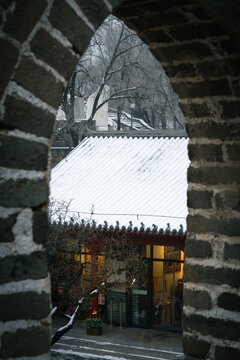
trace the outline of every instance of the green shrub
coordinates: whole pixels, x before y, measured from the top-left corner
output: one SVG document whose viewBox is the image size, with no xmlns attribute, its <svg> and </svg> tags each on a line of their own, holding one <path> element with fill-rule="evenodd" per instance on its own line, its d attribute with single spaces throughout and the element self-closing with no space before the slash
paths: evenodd
<svg viewBox="0 0 240 360">
<path fill-rule="evenodd" d="M 101 328 L 102 326 L 102 320 L 97 318 L 87 318 L 86 320 L 85 318 L 84 325 L 88 328 Z"/>
</svg>

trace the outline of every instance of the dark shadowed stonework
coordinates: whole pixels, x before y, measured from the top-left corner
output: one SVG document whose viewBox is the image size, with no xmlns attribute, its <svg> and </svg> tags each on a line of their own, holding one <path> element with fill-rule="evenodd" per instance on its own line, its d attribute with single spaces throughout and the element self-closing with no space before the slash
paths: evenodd
<svg viewBox="0 0 240 360">
<path fill-rule="evenodd" d="M 1 358 L 47 356 L 49 349 L 49 326 L 44 319 L 49 309 L 50 301 L 46 283 L 47 269 L 46 258 L 43 246 L 47 231 L 46 207 L 48 195 L 48 149 L 53 131 L 55 112 L 59 104 L 64 88 L 78 57 L 83 54 L 94 32 L 110 11 L 136 30 L 169 75 L 171 83 L 181 100 L 180 104 L 186 118 L 191 163 L 188 173 L 189 190 L 188 195 L 189 216 L 184 275 L 185 288 L 184 343 L 185 360 L 203 359 L 220 360 L 239 358 L 239 296 L 237 290 L 239 286 L 239 246 L 238 241 L 240 233 L 239 219 L 240 139 L 240 91 L 239 82 L 240 70 L 239 19 L 240 9 L 239 2 L 233 0 L 211 1 L 171 0 L 167 1 L 151 0 L 96 0 L 92 1 L 78 0 L 33 1 L 29 0 L 0 1 L 0 18 L 3 22 L 0 38 L 1 59 L 0 90 L 2 109 L 0 123 L 1 135 L 0 224 L 1 235 L 0 248 L 1 259 L 0 270 L 0 298 L 13 309 L 3 313 L 5 330 L 1 335 Z M 18 234 L 14 231 L 20 208 L 28 213 L 28 222 L 18 216 L 17 232 L 30 234 L 28 248 L 17 249 Z M 18 294 L 21 303 L 18 309 L 14 309 L 14 294 Z M 27 319 L 24 326 L 13 319 Z M 60 37 L 69 41 L 66 47 Z M 211 294 L 217 294 L 215 300 L 211 300 Z M 54 37 L 51 28 L 57 33 L 59 37 Z"/>
</svg>

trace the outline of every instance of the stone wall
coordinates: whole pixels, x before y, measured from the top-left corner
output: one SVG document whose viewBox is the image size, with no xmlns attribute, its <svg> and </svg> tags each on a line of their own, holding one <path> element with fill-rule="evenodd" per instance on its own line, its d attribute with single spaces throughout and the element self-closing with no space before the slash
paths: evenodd
<svg viewBox="0 0 240 360">
<path fill-rule="evenodd" d="M 239 45 L 235 40 L 235 34 L 230 23 L 235 23 L 240 10 L 232 0 L 220 2 L 226 4 L 225 11 L 214 12 L 215 8 L 203 8 L 205 1 L 177 0 L 162 1 L 146 0 L 54 0 L 24 0 L 12 1 L 1 1 L 1 27 L 0 40 L 1 54 L 0 65 L 1 127 L 0 154 L 1 176 L 0 203 L 0 226 L 1 232 L 0 255 L 0 286 L 1 316 L 0 329 L 1 343 L 0 358 L 25 357 L 46 359 L 49 349 L 49 283 L 44 245 L 47 229 L 47 209 L 49 166 L 49 149 L 53 132 L 56 111 L 64 88 L 78 59 L 83 53 L 96 29 L 111 11 L 137 31 L 167 72 L 173 87 L 180 97 L 180 104 L 186 117 L 188 134 L 190 138 L 189 153 L 191 164 L 188 173 L 189 186 L 188 195 L 189 214 L 184 275 L 184 350 L 186 359 L 236 359 L 240 357 L 239 344 L 239 286 L 240 270 L 239 257 L 240 209 L 239 196 L 240 110 L 239 69 L 240 56 Z"/>
</svg>

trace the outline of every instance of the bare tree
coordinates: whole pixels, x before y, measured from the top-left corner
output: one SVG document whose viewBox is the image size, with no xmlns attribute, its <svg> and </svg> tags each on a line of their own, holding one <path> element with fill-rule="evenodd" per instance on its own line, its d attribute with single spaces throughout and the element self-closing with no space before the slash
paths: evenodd
<svg viewBox="0 0 240 360">
<path fill-rule="evenodd" d="M 128 291 L 133 287 L 145 283 L 146 266 L 138 247 L 130 242 L 126 235 L 119 232 L 104 233 L 103 229 L 99 229 L 91 219 L 77 226 L 73 218 L 70 219 L 68 211 L 69 204 L 59 204 L 50 207 L 50 215 L 54 216 L 58 213 L 62 223 L 49 223 L 49 235 L 47 245 L 48 260 L 52 286 L 52 290 L 56 292 L 56 287 L 60 284 L 64 286 L 64 295 L 61 296 L 61 302 L 57 304 L 58 310 L 60 309 L 69 320 L 65 327 L 59 329 L 52 339 L 52 344 L 56 342 L 61 336 L 72 328 L 77 315 L 84 305 L 88 305 L 89 300 L 100 292 L 105 292 L 113 286 Z M 75 309 L 72 315 L 65 313 L 66 307 Z M 54 296 L 52 301 L 55 302 Z M 66 222 L 67 218 L 70 222 Z"/>
<path fill-rule="evenodd" d="M 130 100 L 135 103 L 135 109 L 133 115 L 144 120 L 152 127 L 158 129 L 171 129 L 184 128 L 184 117 L 178 105 L 178 97 L 173 91 L 163 69 L 159 63 L 152 55 L 146 45 L 144 45 L 135 32 L 129 29 L 119 20 L 113 16 L 109 16 L 104 22 L 94 35 L 86 52 L 77 65 L 62 99 L 61 106 L 65 113 L 67 118 L 67 123 L 58 133 L 59 136 L 66 137 L 66 132 L 68 136 L 67 147 L 71 142 L 72 146 L 76 146 L 85 128 L 92 128 L 94 116 L 97 112 L 105 103 L 109 102 L 117 109 L 118 121 L 118 131 L 120 128 L 121 112 L 128 110 Z M 76 96 L 86 99 L 93 93 L 95 94 L 92 109 L 88 119 L 84 123 L 76 125 L 74 122 L 74 101 Z M 107 85 L 110 89 L 109 93 L 102 97 Z"/>
</svg>

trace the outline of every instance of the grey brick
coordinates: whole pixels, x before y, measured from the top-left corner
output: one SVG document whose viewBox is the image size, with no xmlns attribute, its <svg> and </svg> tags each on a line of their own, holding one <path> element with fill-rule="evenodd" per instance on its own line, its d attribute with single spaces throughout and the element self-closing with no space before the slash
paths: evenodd
<svg viewBox="0 0 240 360">
<path fill-rule="evenodd" d="M 215 360 L 224 360 L 228 359 L 235 360 L 239 360 L 240 358 L 240 349 L 236 348 L 227 347 L 221 346 L 216 346 L 215 349 Z"/>
<path fill-rule="evenodd" d="M 62 32 L 69 40 L 72 44 L 74 50 L 78 53 L 83 54 L 89 44 L 91 38 L 93 34 L 93 32 L 85 23 L 64 0 L 59 0 L 54 2 L 53 6 L 50 13 L 49 19 L 53 26 Z"/>
<path fill-rule="evenodd" d="M 45 252 L 41 251 L 32 253 L 31 255 L 23 255 L 9 256 L 1 259 L 0 266 L 0 284 L 12 281 L 18 281 L 28 279 L 39 279 L 47 277 L 47 261 Z"/>
<path fill-rule="evenodd" d="M 187 227 L 189 232 L 206 233 L 210 232 L 217 233 L 225 235 L 234 236 L 239 236 L 240 232 L 240 223 L 239 219 L 218 219 L 211 217 L 213 218 L 205 218 L 204 216 L 198 215 L 193 216 L 189 215 L 188 214 L 187 221 Z"/>
<path fill-rule="evenodd" d="M 184 354 L 188 356 L 193 356 L 198 359 L 205 359 L 207 356 L 210 349 L 210 345 L 212 345 L 206 341 L 197 339 L 198 338 L 193 337 L 189 338 L 190 337 L 183 337 L 183 346 Z"/>
<path fill-rule="evenodd" d="M 207 122 L 199 123 L 195 124 L 191 124 L 187 123 L 186 128 L 187 126 L 187 132 L 190 138 L 195 138 L 193 137 L 199 138 L 203 137 L 212 139 L 229 140 L 236 139 L 236 140 L 240 138 L 239 124 L 234 124 L 227 122 L 222 122 L 218 123 L 210 120 Z"/>
<path fill-rule="evenodd" d="M 32 291 L 27 292 L 10 294 L 4 295 L 0 295 L 0 301 L 1 305 L 0 310 L 0 315 L 1 321 L 9 321 L 21 319 L 35 319 L 33 320 L 44 318 L 48 316 L 50 312 L 50 298 L 49 294 L 43 292 L 39 294 Z"/>
<path fill-rule="evenodd" d="M 17 129 L 40 136 L 48 138 L 52 135 L 55 121 L 55 115 L 46 110 L 39 108 L 16 96 L 7 96 L 5 103 L 5 110 L 4 117 L 2 121 L 0 121 L 0 126 L 10 130 Z"/>
<path fill-rule="evenodd" d="M 5 332 L 2 336 L 1 341 L 2 345 L 1 352 L 1 358 L 4 359 L 11 357 L 31 357 L 47 353 L 50 347 L 50 330 L 46 326 L 38 327 L 32 327 L 25 329 L 20 329 L 15 332 Z"/>
<path fill-rule="evenodd" d="M 14 65 L 16 64 L 18 57 L 19 54 L 17 49 L 5 39 L 0 39 L 0 48 L 1 54 L 5 55 L 0 57 L 0 97 L 1 97 L 9 81 L 13 71 Z"/>
<path fill-rule="evenodd" d="M 240 259 L 240 244 L 235 244 L 231 245 L 227 243 L 225 243 L 224 250 L 224 259 Z M 240 235 L 240 231 L 239 234 L 237 235 Z"/>
<path fill-rule="evenodd" d="M 233 321 L 227 321 L 220 319 L 210 317 L 206 318 L 202 316 L 198 315 L 191 315 L 189 316 L 184 316 L 183 321 L 184 330 L 192 332 L 197 331 L 204 335 L 210 335 L 219 338 L 231 340 L 238 340 L 239 336 L 240 328 L 240 323 Z"/>
<path fill-rule="evenodd" d="M 63 76 L 68 80 L 77 65 L 78 57 L 72 54 L 72 53 L 69 49 L 65 47 L 48 33 L 45 29 L 40 29 L 35 36 L 31 43 L 31 48 L 36 56 L 51 66 L 59 72 Z"/>
<path fill-rule="evenodd" d="M 240 270 L 233 269 L 229 268 L 216 268 L 209 266 L 191 265 L 186 263 L 184 266 L 184 282 L 203 283 L 217 285 L 227 284 L 234 287 L 239 287 Z"/>
<path fill-rule="evenodd" d="M 183 295 L 184 301 L 184 305 L 186 306 L 190 305 L 189 306 L 199 309 L 207 309 L 207 310 L 211 309 L 212 306 L 211 299 L 210 295 L 205 291 L 195 291 L 187 289 L 184 289 L 184 293 Z"/>
<path fill-rule="evenodd" d="M 4 31 L 12 36 L 21 42 L 26 39 L 26 38 L 33 28 L 39 19 L 47 5 L 47 0 L 38 0 L 36 3 L 31 0 L 18 0 L 15 7 L 14 11 L 8 15 L 6 24 L 4 27 Z"/>
<path fill-rule="evenodd" d="M 220 307 L 230 311 L 240 311 L 240 296 L 236 294 L 228 293 L 224 292 L 218 297 L 217 304 Z"/>
<path fill-rule="evenodd" d="M 187 238 L 185 248 L 185 254 L 187 257 L 200 258 L 207 258 L 211 257 L 212 253 L 212 247 L 210 243 L 206 241 L 200 240 L 195 240 Z"/>
<path fill-rule="evenodd" d="M 60 103 L 61 97 L 63 90 L 63 84 L 57 79 L 48 71 L 44 68 L 40 66 L 33 61 L 29 58 L 23 57 L 14 77 L 14 81 L 15 81 L 20 85 L 31 92 L 37 97 L 56 108 L 57 109 Z M 28 75 L 31 74 L 31 76 Z"/>
<path fill-rule="evenodd" d="M 35 207 L 41 205 L 47 201 L 48 197 L 48 185 L 46 179 L 38 180 L 21 179 L 16 181 L 12 180 L 9 180 L 1 184 L 0 191 L 0 202 L 1 206 L 6 207 Z"/>
<path fill-rule="evenodd" d="M 206 103 L 201 103 L 203 104 L 180 104 L 180 106 L 185 116 L 188 117 L 193 118 L 206 117 L 210 116 L 210 111 Z"/>
<path fill-rule="evenodd" d="M 236 167 L 215 167 L 217 166 L 208 167 L 194 168 L 190 166 L 188 169 L 188 182 L 190 182 L 208 185 L 223 184 L 237 184 L 239 183 L 240 175 L 240 168 Z"/>
<path fill-rule="evenodd" d="M 99 27 L 105 18 L 109 15 L 109 11 L 106 5 L 105 5 L 104 1 L 100 0 L 92 0 L 91 2 L 87 0 L 76 0 L 76 1 L 81 9 L 92 24 L 97 28 Z"/>
<path fill-rule="evenodd" d="M 211 37 L 220 36 L 224 34 L 224 31 L 218 24 L 214 23 L 197 23 L 193 24 L 186 24 L 174 26 L 169 29 L 170 33 L 175 39 L 179 41 L 192 40 L 199 39 L 203 39 Z"/>
<path fill-rule="evenodd" d="M 48 146 L 44 144 L 10 136 L 0 135 L 0 165 L 5 167 L 26 169 L 27 170 L 32 170 L 43 171 L 47 169 L 48 159 Z"/>
<path fill-rule="evenodd" d="M 213 192 L 211 191 L 205 191 L 189 190 L 188 193 L 188 197 L 187 204 L 189 208 L 191 208 L 198 209 L 196 208 L 208 209 L 212 208 L 211 201 L 213 194 Z"/>
<path fill-rule="evenodd" d="M 189 157 L 191 161 L 198 161 L 203 160 L 211 162 L 223 162 L 223 155 L 221 147 L 221 145 L 211 144 L 189 144 L 188 147 L 188 151 Z"/>
<path fill-rule="evenodd" d="M 14 236 L 12 232 L 12 228 L 16 221 L 17 215 L 18 214 L 13 214 L 5 218 L 4 219 L 0 218 L 0 234 L 1 234 L 0 238 L 0 242 L 10 242 L 14 241 Z"/>
<path fill-rule="evenodd" d="M 232 94 L 229 85 L 228 81 L 226 79 L 222 79 L 220 80 L 207 80 L 195 82 L 174 82 L 173 81 L 172 86 L 174 90 L 182 99 L 185 98 L 201 98 L 205 96 L 210 96 L 230 95 Z"/>
<path fill-rule="evenodd" d="M 165 61 L 170 63 L 174 60 L 191 60 L 196 59 L 198 60 L 207 56 L 211 56 L 212 54 L 211 50 L 210 49 L 207 45 L 200 42 L 193 42 L 190 44 L 184 44 L 173 46 L 157 48 L 152 48 L 151 50 L 152 52 L 156 57 L 158 59 L 162 62 Z M 181 96 L 183 93 L 184 87 L 184 83 L 182 84 L 181 82 L 182 87 Z M 187 89 L 187 85 L 185 85 L 186 90 Z M 202 84 L 203 88 L 204 84 Z M 197 90 L 196 88 L 195 93 Z"/>
</svg>

